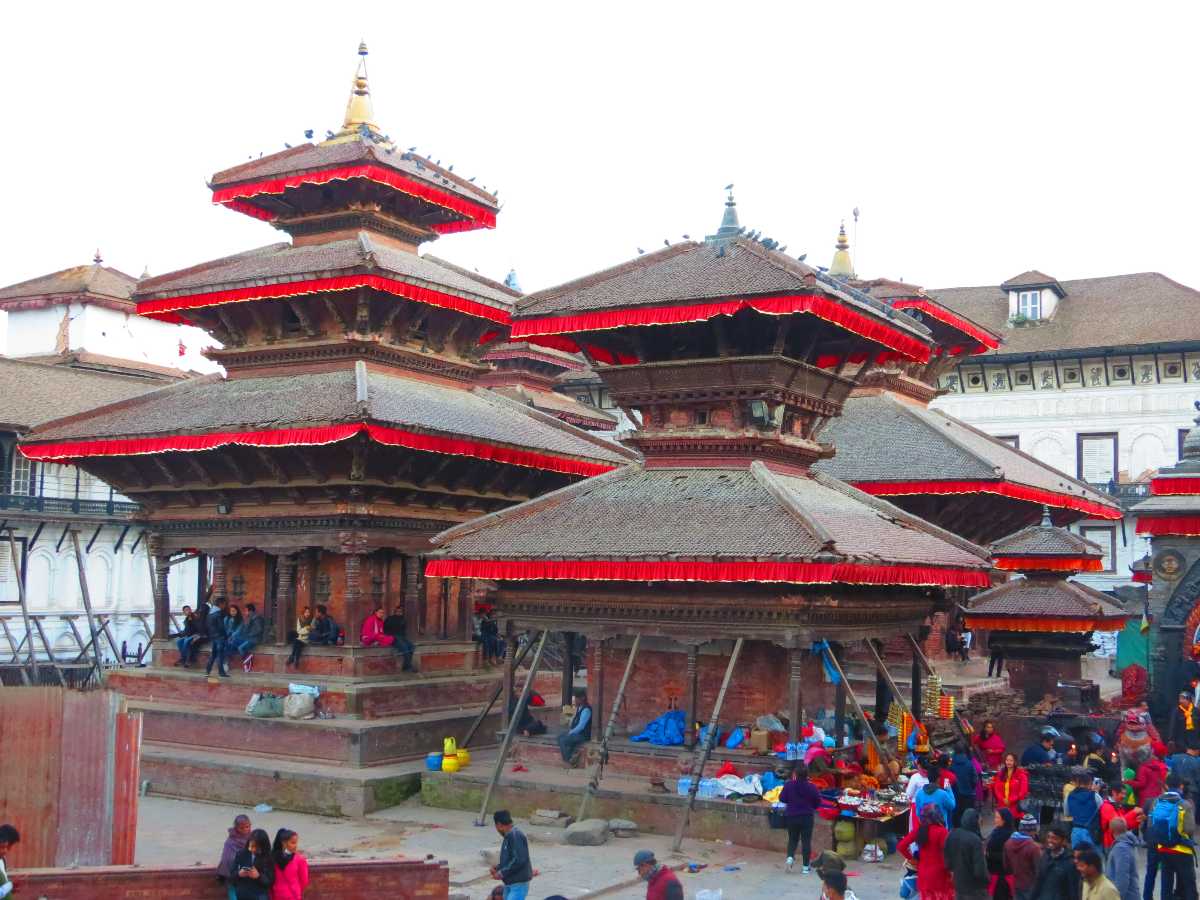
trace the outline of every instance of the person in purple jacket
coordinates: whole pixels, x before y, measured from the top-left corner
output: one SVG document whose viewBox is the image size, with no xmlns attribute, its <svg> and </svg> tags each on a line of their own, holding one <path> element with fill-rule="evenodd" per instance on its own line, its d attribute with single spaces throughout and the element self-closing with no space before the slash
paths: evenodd
<svg viewBox="0 0 1200 900">
<path fill-rule="evenodd" d="M 798 843 L 802 845 L 802 874 L 810 874 L 811 843 L 815 813 L 821 802 L 820 792 L 809 780 L 807 766 L 798 763 L 792 770 L 790 778 L 781 791 L 779 801 L 785 805 L 785 817 L 788 833 L 786 868 L 790 872 L 794 864 L 795 851 Z"/>
</svg>

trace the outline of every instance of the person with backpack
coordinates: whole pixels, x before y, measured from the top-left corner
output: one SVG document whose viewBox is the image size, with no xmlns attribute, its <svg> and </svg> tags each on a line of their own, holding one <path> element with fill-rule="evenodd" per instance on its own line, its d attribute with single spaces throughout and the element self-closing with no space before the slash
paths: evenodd
<svg viewBox="0 0 1200 900">
<path fill-rule="evenodd" d="M 1152 897 L 1155 877 L 1158 869 L 1162 870 L 1162 894 L 1164 898 L 1179 897 L 1183 900 L 1198 900 L 1195 869 L 1195 847 L 1193 837 L 1195 828 L 1194 809 L 1191 803 L 1181 796 L 1182 781 L 1176 774 L 1167 779 L 1167 789 L 1156 801 L 1147 820 L 1146 832 L 1147 850 L 1147 871 L 1144 890 L 1144 897 Z"/>
<path fill-rule="evenodd" d="M 1073 849 L 1085 843 L 1096 845 L 1100 843 L 1100 808 L 1103 801 L 1092 787 L 1093 781 L 1091 773 L 1082 767 L 1073 772 L 1076 787 L 1066 798 L 1065 811 L 1071 822 L 1071 845 Z"/>
</svg>

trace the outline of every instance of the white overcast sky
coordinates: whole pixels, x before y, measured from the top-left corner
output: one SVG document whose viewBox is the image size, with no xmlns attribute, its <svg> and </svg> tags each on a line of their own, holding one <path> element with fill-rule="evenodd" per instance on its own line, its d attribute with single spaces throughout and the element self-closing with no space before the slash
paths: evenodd
<svg viewBox="0 0 1200 900">
<path fill-rule="evenodd" d="M 4 249 L 0 259 L 0 285 L 89 261 L 98 246 L 107 263 L 137 276 L 146 266 L 157 274 L 284 238 L 268 225 L 211 205 L 204 182 L 213 172 L 340 125 L 360 38 L 366 38 L 377 121 L 403 148 L 411 145 L 500 192 L 504 205 L 496 231 L 446 237 L 426 248 L 494 278 L 515 267 L 526 291 L 568 280 L 670 241 L 714 231 L 722 211 L 722 185 L 734 181 L 742 222 L 827 266 L 839 221 L 861 208 L 854 258 L 860 275 L 901 277 L 930 287 L 993 283 L 1032 267 L 1064 279 L 1153 269 L 1200 288 L 1197 175 L 1200 3 L 1030 3 L 550 3 L 361 2 L 44 3 L 7 7 L 0 42 Z"/>
</svg>

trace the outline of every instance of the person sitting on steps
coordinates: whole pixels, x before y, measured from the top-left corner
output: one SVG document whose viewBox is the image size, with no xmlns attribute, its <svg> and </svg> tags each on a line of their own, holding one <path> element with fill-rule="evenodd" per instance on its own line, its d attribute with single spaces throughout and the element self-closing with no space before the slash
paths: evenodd
<svg viewBox="0 0 1200 900">
<path fill-rule="evenodd" d="M 592 712 L 585 689 L 577 688 L 573 693 L 575 711 L 568 729 L 558 735 L 558 742 L 562 758 L 567 767 L 574 767 L 577 753 L 580 747 L 592 738 Z"/>
<path fill-rule="evenodd" d="M 329 616 L 325 605 L 319 604 L 316 608 L 316 615 L 312 624 L 308 643 L 315 646 L 327 646 L 336 645 L 338 636 L 338 628 L 333 619 Z"/>
</svg>

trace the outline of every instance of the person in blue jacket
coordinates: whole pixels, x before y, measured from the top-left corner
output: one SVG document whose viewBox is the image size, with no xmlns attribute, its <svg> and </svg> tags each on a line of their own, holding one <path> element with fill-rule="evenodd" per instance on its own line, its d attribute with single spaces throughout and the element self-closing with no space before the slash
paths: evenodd
<svg viewBox="0 0 1200 900">
<path fill-rule="evenodd" d="M 591 739 L 592 733 L 592 710 L 588 701 L 586 690 L 577 688 L 574 692 L 574 704 L 576 709 L 568 730 L 558 735 L 558 742 L 563 762 L 569 767 L 574 765 L 574 760 L 579 748 Z"/>
</svg>

